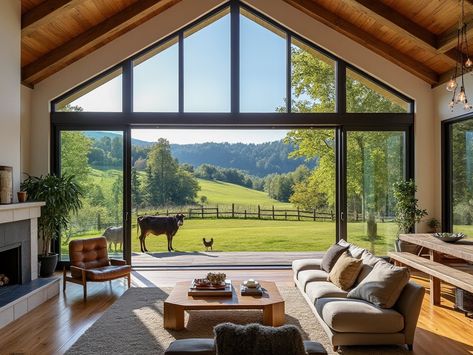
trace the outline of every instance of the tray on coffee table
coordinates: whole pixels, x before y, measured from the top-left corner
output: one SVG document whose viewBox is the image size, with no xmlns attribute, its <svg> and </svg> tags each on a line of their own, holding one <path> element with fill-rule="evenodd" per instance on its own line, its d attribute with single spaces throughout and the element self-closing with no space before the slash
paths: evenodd
<svg viewBox="0 0 473 355">
<path fill-rule="evenodd" d="M 222 296 L 231 297 L 232 295 L 233 289 L 232 285 L 231 280 L 225 280 L 225 284 L 220 286 L 216 286 L 210 285 L 206 286 L 202 285 L 196 285 L 193 279 L 189 288 L 188 292 L 188 296 Z"/>
</svg>

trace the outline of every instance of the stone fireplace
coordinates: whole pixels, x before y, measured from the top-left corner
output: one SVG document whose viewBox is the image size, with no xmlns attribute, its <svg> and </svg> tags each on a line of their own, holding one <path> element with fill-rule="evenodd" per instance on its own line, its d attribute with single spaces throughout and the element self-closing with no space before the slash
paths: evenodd
<svg viewBox="0 0 473 355">
<path fill-rule="evenodd" d="M 0 205 L 0 273 L 8 277 L 9 281 L 8 285 L 0 286 L 0 328 L 14 320 L 24 315 L 45 301 L 59 294 L 59 278 L 38 278 L 38 255 L 37 222 L 43 203 L 35 202 L 18 204 Z"/>
</svg>

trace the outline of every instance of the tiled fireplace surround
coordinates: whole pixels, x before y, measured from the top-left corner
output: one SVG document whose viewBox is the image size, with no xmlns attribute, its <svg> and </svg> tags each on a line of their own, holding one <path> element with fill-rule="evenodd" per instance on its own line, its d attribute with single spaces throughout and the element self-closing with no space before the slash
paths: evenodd
<svg viewBox="0 0 473 355">
<path fill-rule="evenodd" d="M 26 203 L 6 205 L 0 205 L 0 251 L 16 247 L 20 247 L 21 272 L 19 285 L 8 286 L 7 288 L 0 288 L 0 328 L 24 315 L 41 304 L 59 293 L 59 278 L 38 278 L 38 257 L 37 222 L 43 203 L 39 202 Z"/>
</svg>

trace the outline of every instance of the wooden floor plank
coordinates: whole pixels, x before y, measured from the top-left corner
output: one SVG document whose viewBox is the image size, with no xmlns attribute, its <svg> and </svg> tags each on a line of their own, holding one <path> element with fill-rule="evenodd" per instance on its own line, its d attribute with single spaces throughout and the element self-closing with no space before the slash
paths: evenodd
<svg viewBox="0 0 473 355">
<path fill-rule="evenodd" d="M 126 284 L 121 280 L 114 280 L 111 287 L 108 283 L 90 284 L 87 304 L 82 301 L 82 286 L 68 283 L 66 292 L 48 301 L 31 312 L 2 329 L 0 340 L 0 354 L 63 354 L 126 290 Z M 432 306 L 429 302 L 429 291 L 428 289 L 422 307 L 416 335 L 413 354 L 443 355 L 448 354 L 473 354 L 473 319 L 467 318 L 461 313 L 453 310 L 453 288 L 442 283 L 442 306 Z M 209 270 L 134 270 L 132 286 L 145 287 L 150 286 L 171 287 L 178 281 L 187 280 L 195 276 L 205 275 Z M 238 279 L 249 278 L 273 280 L 282 285 L 293 286 L 292 271 L 288 269 L 278 269 L 274 270 L 224 270 L 229 278 Z M 415 273 L 413 279 L 427 288 L 430 282 L 425 274 Z"/>
</svg>

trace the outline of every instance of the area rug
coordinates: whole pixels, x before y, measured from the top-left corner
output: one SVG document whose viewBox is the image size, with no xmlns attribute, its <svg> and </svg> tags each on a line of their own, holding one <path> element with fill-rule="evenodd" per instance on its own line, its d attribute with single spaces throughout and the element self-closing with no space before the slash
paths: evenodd
<svg viewBox="0 0 473 355">
<path fill-rule="evenodd" d="M 186 313 L 186 329 L 181 331 L 169 331 L 163 328 L 163 302 L 170 292 L 171 288 L 132 288 L 128 290 L 85 332 L 66 353 L 70 355 L 101 354 L 162 354 L 171 342 L 176 339 L 199 337 L 213 337 L 213 326 L 220 323 L 229 321 L 234 323 L 243 324 L 254 322 L 262 323 L 262 312 L 254 310 L 222 311 L 193 311 Z M 325 333 L 297 288 L 289 286 L 279 286 L 279 290 L 285 301 L 286 323 L 298 326 L 302 331 L 304 338 L 321 342 L 329 354 L 334 354 Z M 341 347 L 339 353 L 352 355 L 365 354 L 404 354 L 409 353 L 404 348 L 396 346 L 388 347 L 378 347 Z"/>
</svg>

